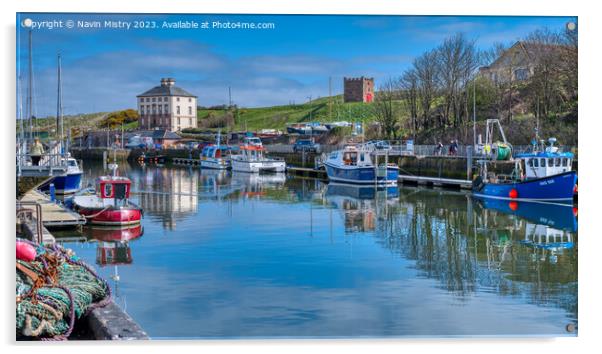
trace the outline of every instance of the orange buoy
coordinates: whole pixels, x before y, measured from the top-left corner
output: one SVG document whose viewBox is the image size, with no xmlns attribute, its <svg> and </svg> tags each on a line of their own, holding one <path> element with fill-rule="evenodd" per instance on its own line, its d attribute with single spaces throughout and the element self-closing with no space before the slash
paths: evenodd
<svg viewBox="0 0 602 354">
<path fill-rule="evenodd" d="M 514 201 L 512 201 L 509 203 L 509 207 L 512 211 L 516 211 L 518 208 L 518 202 Z"/>
<path fill-rule="evenodd" d="M 513 199 L 517 198 L 518 197 L 518 193 L 516 189 L 511 189 L 509 192 L 509 197 Z"/>
</svg>

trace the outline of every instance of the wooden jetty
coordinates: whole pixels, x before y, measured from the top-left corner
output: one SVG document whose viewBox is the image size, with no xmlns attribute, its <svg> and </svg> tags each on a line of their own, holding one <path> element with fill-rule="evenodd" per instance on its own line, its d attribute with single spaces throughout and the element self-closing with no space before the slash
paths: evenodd
<svg viewBox="0 0 602 354">
<path fill-rule="evenodd" d="M 86 219 L 82 216 L 50 200 L 49 196 L 34 189 L 32 189 L 24 194 L 24 195 L 19 201 L 39 204 L 41 208 L 42 218 L 42 224 L 46 227 L 52 227 L 75 226 L 86 224 Z"/>
<path fill-rule="evenodd" d="M 325 170 L 321 169 L 287 166 L 286 171 L 289 174 L 295 175 L 295 176 L 315 178 L 320 179 L 325 181 L 329 179 L 328 178 Z"/>
<path fill-rule="evenodd" d="M 398 180 L 399 183 L 410 183 L 414 184 L 431 186 L 442 187 L 453 187 L 463 189 L 472 189 L 472 181 L 468 180 L 458 179 L 443 178 L 437 177 L 419 176 L 409 175 L 399 175 Z"/>
</svg>

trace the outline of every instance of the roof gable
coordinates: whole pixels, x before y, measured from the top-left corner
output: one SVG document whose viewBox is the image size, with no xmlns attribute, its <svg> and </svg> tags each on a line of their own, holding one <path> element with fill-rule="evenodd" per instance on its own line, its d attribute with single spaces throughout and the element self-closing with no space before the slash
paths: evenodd
<svg viewBox="0 0 602 354">
<path fill-rule="evenodd" d="M 196 98 L 197 96 L 194 95 L 177 86 L 173 86 L 159 85 L 161 86 L 156 86 L 137 96 L 138 97 L 161 96 L 175 96 L 192 97 Z"/>
</svg>

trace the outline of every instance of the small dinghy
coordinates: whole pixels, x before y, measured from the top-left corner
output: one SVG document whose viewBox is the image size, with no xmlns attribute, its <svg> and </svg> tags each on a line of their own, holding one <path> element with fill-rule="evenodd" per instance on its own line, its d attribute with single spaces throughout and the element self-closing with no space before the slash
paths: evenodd
<svg viewBox="0 0 602 354">
<path fill-rule="evenodd" d="M 112 164 L 111 167 L 113 174 L 109 176 L 102 176 L 96 179 L 96 185 L 95 194 L 91 195 L 77 195 L 73 197 L 73 209 L 82 215 L 87 218 L 87 223 L 95 225 L 104 225 L 121 226 L 137 224 L 141 222 L 142 214 L 142 209 L 135 204 L 129 201 L 131 184 L 131 180 L 127 177 L 117 176 L 116 172 L 117 168 L 117 164 Z"/>
</svg>

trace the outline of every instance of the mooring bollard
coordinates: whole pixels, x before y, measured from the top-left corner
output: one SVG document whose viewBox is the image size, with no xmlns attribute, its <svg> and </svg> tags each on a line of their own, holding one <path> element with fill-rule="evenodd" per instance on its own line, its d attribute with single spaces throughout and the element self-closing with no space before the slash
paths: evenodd
<svg viewBox="0 0 602 354">
<path fill-rule="evenodd" d="M 49 187 L 49 191 L 50 197 L 51 202 L 55 202 L 56 198 L 56 192 L 54 183 L 50 183 Z"/>
</svg>

